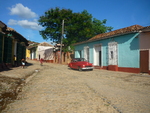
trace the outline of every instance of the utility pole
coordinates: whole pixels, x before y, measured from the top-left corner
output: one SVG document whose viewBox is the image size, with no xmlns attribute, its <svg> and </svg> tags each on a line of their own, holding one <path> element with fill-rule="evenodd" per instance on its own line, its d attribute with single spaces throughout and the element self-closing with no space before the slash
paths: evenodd
<svg viewBox="0 0 150 113">
<path fill-rule="evenodd" d="M 64 32 L 64 20 L 62 20 L 62 34 L 61 39 L 60 52 L 60 59 L 59 63 L 62 63 L 62 43 Z"/>
</svg>

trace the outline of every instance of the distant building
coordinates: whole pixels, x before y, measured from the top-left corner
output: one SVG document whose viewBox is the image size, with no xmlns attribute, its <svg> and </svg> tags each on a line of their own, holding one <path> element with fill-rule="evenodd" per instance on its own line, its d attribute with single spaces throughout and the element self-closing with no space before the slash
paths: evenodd
<svg viewBox="0 0 150 113">
<path fill-rule="evenodd" d="M 39 44 L 38 43 L 37 52 L 37 59 L 39 59 L 40 61 L 41 58 L 48 62 L 53 62 L 54 56 L 53 54 L 54 46 L 48 43 L 44 42 Z"/>
<path fill-rule="evenodd" d="M 36 54 L 37 48 L 39 43 L 30 41 L 27 43 L 29 44 L 26 49 L 26 57 L 27 59 L 38 60 L 36 58 Z"/>
</svg>

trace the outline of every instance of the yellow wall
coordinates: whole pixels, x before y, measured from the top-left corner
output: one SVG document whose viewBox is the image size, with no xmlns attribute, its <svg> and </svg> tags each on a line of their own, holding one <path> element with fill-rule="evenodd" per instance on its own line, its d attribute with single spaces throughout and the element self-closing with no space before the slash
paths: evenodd
<svg viewBox="0 0 150 113">
<path fill-rule="evenodd" d="M 29 58 L 30 60 L 30 50 L 26 49 L 26 58 Z"/>
</svg>

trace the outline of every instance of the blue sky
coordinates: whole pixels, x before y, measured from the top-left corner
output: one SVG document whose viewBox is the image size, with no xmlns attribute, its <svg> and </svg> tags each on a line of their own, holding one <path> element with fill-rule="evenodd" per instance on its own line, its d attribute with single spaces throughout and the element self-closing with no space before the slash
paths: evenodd
<svg viewBox="0 0 150 113">
<path fill-rule="evenodd" d="M 43 39 L 39 33 L 39 31 L 41 28 L 41 26 L 39 26 L 37 21 L 41 15 L 42 16 L 47 11 L 51 8 L 59 7 L 60 8 L 70 9 L 74 12 L 82 12 L 84 9 L 88 11 L 95 18 L 99 20 L 107 19 L 107 23 L 106 26 L 111 26 L 115 29 L 112 30 L 114 30 L 126 27 L 137 24 L 143 26 L 150 26 L 150 0 L 0 0 L 0 20 L 5 23 L 8 27 L 10 27 L 14 29 L 23 36 L 27 39 L 32 41 L 39 42 L 51 42 L 48 40 L 43 40 Z"/>
</svg>

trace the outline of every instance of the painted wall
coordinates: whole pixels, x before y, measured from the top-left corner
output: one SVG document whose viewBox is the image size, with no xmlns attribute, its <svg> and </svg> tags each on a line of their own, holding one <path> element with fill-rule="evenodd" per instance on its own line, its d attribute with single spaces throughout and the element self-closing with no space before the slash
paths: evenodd
<svg viewBox="0 0 150 113">
<path fill-rule="evenodd" d="M 102 50 L 102 66 L 108 66 L 108 43 L 112 41 L 114 41 L 118 43 L 118 66 L 121 67 L 128 67 L 139 68 L 139 42 L 138 33 L 131 33 L 133 34 L 129 34 L 115 37 L 107 39 L 105 39 L 93 42 L 86 43 L 78 45 L 75 46 L 75 58 L 79 58 L 79 54 L 78 51 L 81 50 L 82 52 L 82 57 L 84 57 L 84 47 L 87 46 L 90 48 L 90 62 L 93 63 L 94 61 L 94 45 L 97 44 L 101 44 Z"/>
<path fill-rule="evenodd" d="M 144 32 L 146 33 L 141 33 L 139 37 L 140 37 L 140 50 L 149 50 L 149 71 L 150 69 L 150 32 Z"/>
<path fill-rule="evenodd" d="M 149 50 L 149 72 L 150 70 L 150 48 Z"/>
<path fill-rule="evenodd" d="M 116 38 L 116 40 L 118 43 L 118 66 L 121 67 L 126 67 L 139 68 L 140 64 L 139 66 L 140 61 L 139 54 L 139 39 L 137 35 L 139 34 L 137 33 L 133 34 L 130 34 L 122 36 Z"/>
<path fill-rule="evenodd" d="M 30 59 L 36 59 L 36 48 L 32 48 L 31 50 L 30 48 Z"/>
<path fill-rule="evenodd" d="M 141 33 L 140 36 L 140 49 L 150 49 L 150 32 L 145 32 L 147 33 Z"/>
<path fill-rule="evenodd" d="M 30 58 L 30 50 L 26 49 L 26 58 Z"/>
<path fill-rule="evenodd" d="M 74 55 L 75 53 L 75 58 L 80 58 L 81 57 L 84 58 L 84 46 L 86 46 L 86 44 L 82 44 L 82 45 L 75 46 L 75 51 Z M 80 56 L 79 51 L 81 51 L 81 56 Z"/>
</svg>

